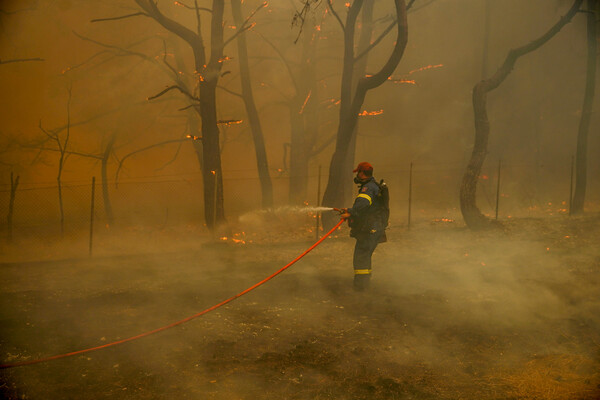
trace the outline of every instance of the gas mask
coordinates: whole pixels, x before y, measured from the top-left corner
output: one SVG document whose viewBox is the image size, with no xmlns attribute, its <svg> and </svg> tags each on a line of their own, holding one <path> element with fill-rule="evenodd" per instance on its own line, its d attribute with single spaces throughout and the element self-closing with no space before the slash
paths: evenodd
<svg viewBox="0 0 600 400">
<path fill-rule="evenodd" d="M 362 184 L 366 182 L 368 180 L 363 180 L 358 177 L 358 175 L 354 177 L 354 183 L 357 184 Z"/>
</svg>

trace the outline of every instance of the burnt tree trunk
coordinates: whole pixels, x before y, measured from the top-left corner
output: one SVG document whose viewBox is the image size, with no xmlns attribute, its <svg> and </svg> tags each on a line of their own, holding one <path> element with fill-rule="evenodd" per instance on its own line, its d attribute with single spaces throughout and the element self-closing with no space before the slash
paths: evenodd
<svg viewBox="0 0 600 400">
<path fill-rule="evenodd" d="M 344 53 L 340 110 L 335 150 L 330 163 L 328 183 L 323 198 L 323 206 L 340 207 L 344 205 L 344 189 L 349 184 L 351 176 L 348 164 L 348 154 L 360 110 L 368 91 L 382 85 L 394 71 L 401 59 L 407 43 L 407 36 L 408 32 L 406 14 L 406 6 L 404 0 L 394 0 L 396 13 L 397 35 L 394 47 L 388 59 L 382 68 L 374 75 L 359 77 L 356 89 L 352 94 L 353 82 L 353 72 L 355 67 L 354 44 L 354 38 L 356 21 L 364 0 L 357 0 L 349 7 L 344 30 Z"/>
<path fill-rule="evenodd" d="M 481 81 L 475 85 L 472 95 L 475 129 L 475 139 L 472 153 L 464 174 L 460 190 L 460 202 L 462 215 L 468 227 L 472 229 L 480 229 L 488 226 L 491 220 L 481 213 L 476 203 L 476 197 L 477 185 L 481 170 L 486 157 L 490 130 L 490 125 L 487 113 L 487 94 L 501 84 L 513 69 L 518 58 L 541 47 L 562 29 L 573 17 L 579 9 L 583 0 L 576 0 L 568 13 L 564 16 L 551 28 L 547 32 L 537 39 L 524 46 L 510 50 L 502 66 L 489 78 Z"/>
<path fill-rule="evenodd" d="M 242 91 L 242 96 L 245 106 L 254 142 L 256 160 L 258 173 L 261 187 L 262 201 L 262 207 L 267 208 L 273 206 L 273 190 L 268 168 L 268 160 L 265 146 L 264 137 L 258 111 L 255 102 L 251 83 L 250 70 L 245 32 L 237 36 L 238 54 L 239 60 Z M 242 16 L 241 5 L 241 0 L 231 0 L 232 13 L 237 29 L 242 29 L 244 21 Z"/>
<path fill-rule="evenodd" d="M 596 0 L 588 0 L 587 21 L 587 46 L 588 50 L 586 82 L 585 91 L 580 122 L 578 131 L 576 157 L 576 184 L 572 202 L 572 213 L 579 214 L 584 212 L 584 205 L 586 193 L 587 179 L 587 144 L 595 92 L 596 77 L 597 53 L 596 23 L 600 7 L 600 3 Z"/>
<path fill-rule="evenodd" d="M 364 76 L 367 71 L 368 58 L 369 54 L 366 52 L 371 43 L 373 31 L 373 20 L 374 0 L 366 0 L 363 9 L 361 19 L 361 30 L 357 48 L 357 54 L 362 54 L 361 58 L 355 60 L 353 75 L 354 85 L 355 86 L 358 78 Z M 360 121 L 358 120 L 352 133 L 351 140 L 349 144 L 345 170 L 349 171 L 353 170 L 356 164 L 356 146 L 359 123 Z M 354 187 L 349 179 L 343 181 L 344 185 L 343 194 L 343 199 L 351 199 L 354 194 Z"/>
<path fill-rule="evenodd" d="M 216 89 L 222 66 L 224 41 L 223 36 L 223 24 L 224 2 L 220 0 L 213 0 L 211 14 L 210 56 L 207 60 L 203 38 L 201 37 L 199 7 L 196 7 L 198 26 L 197 33 L 191 30 L 161 13 L 154 0 L 135 0 L 138 5 L 152 18 L 166 29 L 175 34 L 188 43 L 193 52 L 195 63 L 195 73 L 197 78 L 199 91 L 198 96 L 198 103 L 195 108 L 202 120 L 202 157 L 203 167 L 202 172 L 204 184 L 204 199 L 205 221 L 210 230 L 214 230 L 218 224 L 225 223 L 223 193 L 223 184 L 220 149 L 219 130 L 217 122 Z"/>
</svg>

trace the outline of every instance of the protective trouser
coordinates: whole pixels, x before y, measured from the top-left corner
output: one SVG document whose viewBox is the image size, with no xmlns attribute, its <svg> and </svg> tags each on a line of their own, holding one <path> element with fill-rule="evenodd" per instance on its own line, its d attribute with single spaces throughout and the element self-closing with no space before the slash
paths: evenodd
<svg viewBox="0 0 600 400">
<path fill-rule="evenodd" d="M 354 288 L 357 290 L 364 290 L 369 286 L 371 274 L 371 258 L 380 238 L 384 231 L 382 229 L 378 230 L 373 230 L 369 232 L 360 232 L 355 234 L 356 242 L 353 259 L 354 274 Z"/>
</svg>

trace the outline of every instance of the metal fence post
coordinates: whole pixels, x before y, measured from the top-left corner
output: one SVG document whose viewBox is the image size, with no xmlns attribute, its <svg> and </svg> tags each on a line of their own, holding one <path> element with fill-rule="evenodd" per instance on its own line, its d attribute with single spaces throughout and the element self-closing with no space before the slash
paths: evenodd
<svg viewBox="0 0 600 400">
<path fill-rule="evenodd" d="M 89 245 L 89 256 L 93 255 L 92 254 L 93 242 L 93 238 L 94 216 L 94 211 L 95 189 L 95 175 L 92 179 L 91 201 L 91 205 L 90 210 L 91 208 L 90 217 L 90 224 Z"/>
<path fill-rule="evenodd" d="M 408 203 L 408 217 L 407 228 L 410 229 L 411 223 L 411 215 L 412 195 L 412 184 L 413 166 L 413 162 L 410 163 L 409 176 L 409 182 Z"/>
</svg>

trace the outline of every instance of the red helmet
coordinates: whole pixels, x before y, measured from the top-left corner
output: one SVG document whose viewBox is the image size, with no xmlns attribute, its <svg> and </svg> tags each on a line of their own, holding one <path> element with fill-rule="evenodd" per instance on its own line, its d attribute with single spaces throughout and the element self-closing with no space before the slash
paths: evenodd
<svg viewBox="0 0 600 400">
<path fill-rule="evenodd" d="M 368 174 L 372 174 L 373 170 L 373 166 L 370 163 L 366 162 L 361 162 L 357 165 L 356 169 L 353 170 L 354 173 L 359 172 L 363 172 Z"/>
</svg>

